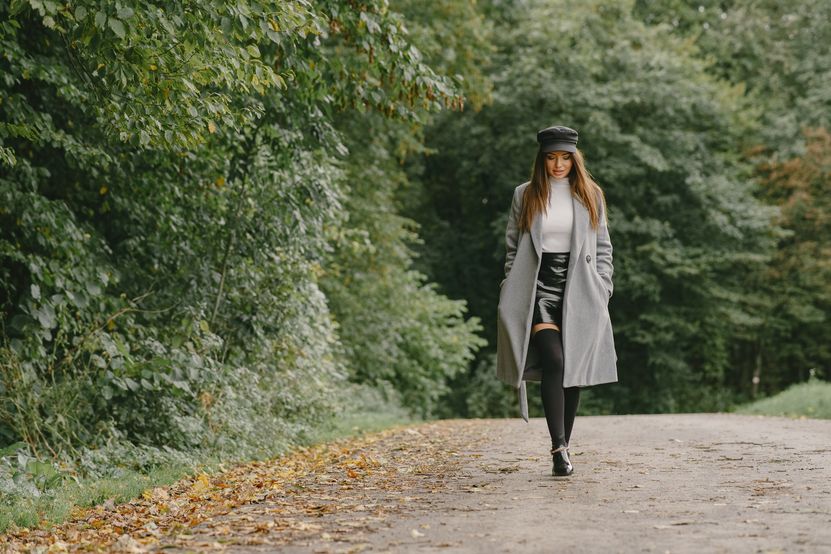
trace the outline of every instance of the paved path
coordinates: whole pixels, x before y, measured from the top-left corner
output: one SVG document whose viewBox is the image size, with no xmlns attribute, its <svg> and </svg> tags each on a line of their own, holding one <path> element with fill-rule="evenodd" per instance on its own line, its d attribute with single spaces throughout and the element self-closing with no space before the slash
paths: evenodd
<svg viewBox="0 0 831 554">
<path fill-rule="evenodd" d="M 570 450 L 576 473 L 567 478 L 552 477 L 545 420 L 478 420 L 474 423 L 486 438 L 472 449 L 455 453 L 465 462 L 448 477 L 442 490 L 432 493 L 429 503 L 366 533 L 342 542 L 317 538 L 279 549 L 283 552 L 557 552 L 572 553 L 655 552 L 660 553 L 769 552 L 831 553 L 831 421 L 775 418 L 729 414 L 654 415 L 578 417 Z M 453 427 L 464 422 L 444 421 L 437 425 Z"/>
</svg>

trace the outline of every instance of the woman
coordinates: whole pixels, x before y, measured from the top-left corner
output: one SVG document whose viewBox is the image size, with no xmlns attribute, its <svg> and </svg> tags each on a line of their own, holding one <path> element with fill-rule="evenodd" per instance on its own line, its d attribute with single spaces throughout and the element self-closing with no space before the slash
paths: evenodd
<svg viewBox="0 0 831 554">
<path fill-rule="evenodd" d="M 528 422 L 526 381 L 539 381 L 546 420 L 552 441 L 553 475 L 570 475 L 574 470 L 568 454 L 568 446 L 579 401 L 580 387 L 617 381 L 616 355 L 608 305 L 613 289 L 612 247 L 606 221 L 604 194 L 585 168 L 582 153 L 577 148 L 578 132 L 568 127 L 554 126 L 538 131 L 537 138 L 539 146 L 530 181 L 515 187 L 506 232 L 506 258 L 498 308 L 497 378 L 518 389 L 521 415 Z"/>
</svg>

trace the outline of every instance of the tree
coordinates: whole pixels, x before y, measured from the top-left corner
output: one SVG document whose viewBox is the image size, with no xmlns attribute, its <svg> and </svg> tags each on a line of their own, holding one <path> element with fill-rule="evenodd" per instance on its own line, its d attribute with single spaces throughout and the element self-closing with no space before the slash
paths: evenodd
<svg viewBox="0 0 831 554">
<path fill-rule="evenodd" d="M 350 371 L 321 282 L 330 249 L 349 217 L 348 147 L 337 122 L 346 113 L 416 125 L 427 112 L 462 106 L 462 76 L 437 71 L 425 61 L 401 14 L 383 0 L 345 4 L 339 1 L 266 1 L 168 5 L 128 2 L 58 4 L 33 0 L 0 5 L 0 200 L 0 301 L 3 341 L 0 346 L 0 445 L 24 439 L 38 452 L 84 459 L 81 449 L 109 446 L 139 465 L 203 450 L 238 457 L 270 452 L 330 420 L 356 386 L 347 382 Z M 475 346 L 475 323 L 462 320 L 463 304 L 445 300 L 407 271 L 408 256 L 387 258 L 386 265 L 410 285 L 424 315 L 437 313 L 417 328 L 430 331 L 411 339 L 427 351 L 416 370 L 445 353 L 452 359 L 444 370 L 420 376 L 440 383 Z M 435 336 L 434 323 L 457 341 Z"/>
<path fill-rule="evenodd" d="M 495 29 L 498 50 L 493 60 L 494 102 L 477 113 L 466 112 L 463 117 L 442 117 L 427 131 L 427 145 L 435 152 L 410 168 L 424 184 L 426 194 L 409 211 L 422 225 L 429 250 L 423 253 L 430 272 L 448 295 L 469 297 L 472 312 L 486 322 L 487 340 L 495 345 L 495 310 L 504 254 L 504 225 L 513 188 L 528 179 L 536 147 L 535 130 L 558 122 L 577 128 L 590 170 L 606 193 L 615 261 L 616 292 L 610 305 L 618 345 L 620 384 L 591 391 L 587 404 L 599 411 L 664 411 L 725 408 L 733 398 L 725 386 L 731 374 L 731 344 L 737 335 L 761 324 L 752 291 L 744 290 L 741 275 L 762 269 L 774 239 L 767 227 L 775 211 L 760 205 L 739 154 L 742 135 L 751 123 L 743 104 L 743 91 L 710 75 L 693 46 L 658 27 L 649 27 L 632 16 L 632 4 L 568 2 L 554 6 L 546 2 L 528 1 L 507 12 Z M 470 391 L 457 381 L 455 404 L 462 411 Z"/>
<path fill-rule="evenodd" d="M 750 396 L 761 390 L 773 393 L 794 382 L 806 379 L 811 368 L 828 375 L 827 337 L 822 324 L 828 316 L 826 272 L 822 264 L 812 261 L 824 231 L 821 222 L 828 218 L 821 191 L 827 178 L 820 169 L 829 147 L 823 137 L 829 127 L 831 53 L 827 46 L 831 41 L 831 5 L 811 0 L 793 0 L 785 2 L 733 0 L 728 2 L 669 0 L 660 2 L 636 2 L 636 13 L 645 21 L 684 36 L 696 45 L 701 57 L 708 60 L 707 72 L 746 90 L 745 105 L 756 121 L 744 135 L 741 143 L 743 157 L 755 166 L 751 178 L 759 183 L 758 198 L 782 212 L 776 221 L 782 229 L 776 233 L 778 248 L 765 270 L 746 273 L 746 287 L 755 292 L 761 325 L 734 345 L 735 386 Z"/>
<path fill-rule="evenodd" d="M 828 377 L 831 358 L 828 316 L 831 311 L 831 207 L 831 134 L 823 128 L 805 130 L 806 153 L 781 162 L 771 162 L 760 166 L 763 200 L 782 208 L 778 223 L 789 232 L 779 240 L 776 255 L 765 273 L 764 285 L 773 301 L 765 318 L 767 324 L 760 336 L 760 361 L 756 376 L 763 371 L 762 390 L 770 392 L 781 390 L 793 383 L 807 380 L 812 369 L 820 376 Z"/>
</svg>

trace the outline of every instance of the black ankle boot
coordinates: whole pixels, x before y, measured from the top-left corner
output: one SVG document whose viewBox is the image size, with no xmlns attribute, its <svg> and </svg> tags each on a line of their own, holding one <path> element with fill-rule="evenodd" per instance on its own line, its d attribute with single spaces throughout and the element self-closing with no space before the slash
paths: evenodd
<svg viewBox="0 0 831 554">
<path fill-rule="evenodd" d="M 573 474 L 573 468 L 568 455 L 567 446 L 565 444 L 558 447 L 552 446 L 551 453 L 553 457 L 553 462 L 552 475 L 557 476 L 567 476 Z"/>
</svg>

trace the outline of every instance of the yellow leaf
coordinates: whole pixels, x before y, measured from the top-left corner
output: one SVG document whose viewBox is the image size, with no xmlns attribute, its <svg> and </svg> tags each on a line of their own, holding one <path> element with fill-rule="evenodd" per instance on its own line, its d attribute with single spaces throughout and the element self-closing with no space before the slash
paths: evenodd
<svg viewBox="0 0 831 554">
<path fill-rule="evenodd" d="M 209 121 L 208 124 L 208 129 L 210 133 L 215 133 L 216 129 L 216 125 L 211 121 Z"/>
<path fill-rule="evenodd" d="M 204 473 L 202 473 L 197 476 L 191 488 L 191 494 L 201 494 L 207 491 L 210 487 L 210 481 L 208 475 Z"/>
<path fill-rule="evenodd" d="M 50 545 L 47 551 L 50 554 L 68 552 L 67 545 L 63 542 L 58 540 L 54 544 Z"/>
<path fill-rule="evenodd" d="M 99 190 L 99 194 L 102 196 L 106 195 L 108 191 L 108 187 L 106 185 L 102 185 Z"/>
</svg>

